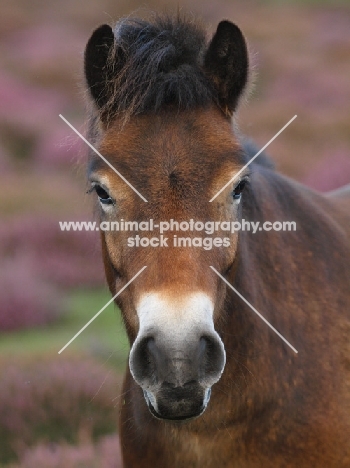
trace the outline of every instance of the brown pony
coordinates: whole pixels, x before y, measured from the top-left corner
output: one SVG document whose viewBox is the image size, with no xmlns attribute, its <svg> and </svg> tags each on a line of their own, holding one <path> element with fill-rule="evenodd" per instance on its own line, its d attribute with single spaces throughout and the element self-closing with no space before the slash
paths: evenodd
<svg viewBox="0 0 350 468">
<path fill-rule="evenodd" d="M 247 46 L 239 28 L 228 21 L 221 22 L 209 44 L 200 26 L 184 19 L 156 17 L 149 22 L 131 19 L 120 21 L 113 30 L 105 24 L 94 31 L 85 50 L 85 76 L 91 99 L 89 140 L 132 187 L 92 151 L 89 157 L 89 180 L 97 195 L 101 221 L 165 222 L 219 222 L 220 229 L 210 237 L 203 231 L 187 230 L 185 245 L 174 246 L 175 231 L 166 233 L 160 246 L 136 247 L 136 234 L 146 239 L 145 245 L 160 232 L 119 230 L 102 232 L 101 238 L 106 275 L 113 296 L 143 267 L 148 266 L 117 298 L 132 348 L 121 401 L 120 432 L 124 468 L 168 468 L 208 467 L 271 468 L 350 467 L 350 242 L 349 190 L 330 196 L 321 195 L 275 172 L 267 160 L 249 166 L 212 201 L 208 202 L 250 159 L 231 121 L 249 78 Z M 220 223 L 244 220 L 256 222 L 294 220 L 298 229 L 292 232 L 250 231 L 227 233 Z M 296 355 L 209 266 L 213 267 L 299 351 Z"/>
</svg>

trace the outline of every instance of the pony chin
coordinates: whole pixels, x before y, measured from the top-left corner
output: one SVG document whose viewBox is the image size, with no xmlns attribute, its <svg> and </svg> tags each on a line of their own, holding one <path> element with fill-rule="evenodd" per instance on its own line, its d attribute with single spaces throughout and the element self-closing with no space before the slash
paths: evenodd
<svg viewBox="0 0 350 468">
<path fill-rule="evenodd" d="M 153 417 L 159 420 L 167 421 L 177 423 L 184 423 L 189 422 L 199 417 L 204 413 L 207 408 L 211 395 L 211 388 L 207 388 L 204 393 L 204 397 L 202 407 L 201 405 L 200 410 L 197 414 L 189 415 L 182 415 L 170 417 L 163 416 L 158 410 L 158 406 L 154 395 L 146 390 L 143 390 L 145 400 L 147 404 L 149 410 Z"/>
</svg>

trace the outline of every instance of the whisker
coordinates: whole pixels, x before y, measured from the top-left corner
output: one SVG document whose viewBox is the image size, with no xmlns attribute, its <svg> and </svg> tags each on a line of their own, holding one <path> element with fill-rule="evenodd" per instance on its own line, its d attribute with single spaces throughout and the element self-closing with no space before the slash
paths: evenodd
<svg viewBox="0 0 350 468">
<path fill-rule="evenodd" d="M 89 402 L 90 404 L 98 394 L 108 378 L 112 371 L 110 370 L 107 374 L 105 378 L 101 384 L 99 388 L 95 394 L 91 399 Z"/>
</svg>

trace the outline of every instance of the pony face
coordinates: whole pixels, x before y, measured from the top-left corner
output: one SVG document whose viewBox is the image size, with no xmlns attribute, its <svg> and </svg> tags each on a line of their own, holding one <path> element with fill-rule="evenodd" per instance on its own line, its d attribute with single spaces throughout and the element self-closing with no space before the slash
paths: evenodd
<svg viewBox="0 0 350 468">
<path fill-rule="evenodd" d="M 86 55 L 86 75 L 97 109 L 90 132 L 95 146 L 108 161 L 137 191 L 132 190 L 116 172 L 97 156 L 90 154 L 89 180 L 96 197 L 100 219 L 110 226 L 115 223 L 116 229 L 101 232 L 105 268 L 109 287 L 114 296 L 143 266 L 148 268 L 118 298 L 131 345 L 129 365 L 133 379 L 142 387 L 149 410 L 157 418 L 171 420 L 186 420 L 199 416 L 206 408 L 210 398 L 211 388 L 220 378 L 225 366 L 225 348 L 215 328 L 216 321 L 225 319 L 217 313 L 223 306 L 225 286 L 211 270 L 210 265 L 224 273 L 234 266 L 237 252 L 238 234 L 224 228 L 241 218 L 242 191 L 249 174 L 244 172 L 211 202 L 212 197 L 244 166 L 244 155 L 233 133 L 228 115 L 234 108 L 243 86 L 237 77 L 239 90 L 232 90 L 227 84 L 226 68 L 232 70 L 231 57 L 227 62 L 227 56 L 235 40 L 234 51 L 239 59 L 245 44 L 237 27 L 224 23 L 214 37 L 200 66 L 196 55 L 192 71 L 183 66 L 177 82 L 172 68 L 165 72 L 158 63 L 157 73 L 163 73 L 159 86 L 163 103 L 159 108 L 156 100 L 149 109 L 144 106 L 157 96 L 147 88 L 148 96 L 140 110 L 136 113 L 137 103 L 132 97 L 125 97 L 125 112 L 99 88 L 91 60 L 97 60 L 93 48 L 94 40 L 102 41 L 105 47 L 99 49 L 103 55 L 106 48 L 114 47 L 113 56 L 127 62 L 125 46 L 118 52 L 106 26 L 96 31 L 88 45 Z M 199 96 L 189 89 L 187 79 L 192 79 L 201 87 Z M 181 107 L 181 100 L 187 93 L 191 106 Z M 222 67 L 218 70 L 214 50 L 218 52 Z M 128 115 L 126 102 L 135 109 Z M 192 55 L 183 50 L 182 56 Z M 119 79 L 118 86 L 125 85 Z"/>
<path fill-rule="evenodd" d="M 225 320 L 216 313 L 222 308 L 223 284 L 208 266 L 213 265 L 218 271 L 225 272 L 234 266 L 239 234 L 220 229 L 224 222 L 228 226 L 241 218 L 241 203 L 244 193 L 237 193 L 237 186 L 249 176 L 243 173 L 212 202 L 208 202 L 231 177 L 241 169 L 244 163 L 240 148 L 233 135 L 229 124 L 216 108 L 200 112 L 166 113 L 162 115 L 135 118 L 120 131 L 118 124 L 105 133 L 98 149 L 119 172 L 147 199 L 147 204 L 111 169 L 98 159 L 91 159 L 89 179 L 94 189 L 101 222 L 118 223 L 119 229 L 102 232 L 104 259 L 110 289 L 114 295 L 140 268 L 146 265 L 147 269 L 120 297 L 119 303 L 132 344 L 130 356 L 130 370 L 135 380 L 143 389 L 150 408 L 156 416 L 171 419 L 188 418 L 201 413 L 208 404 L 211 386 L 219 379 L 225 365 L 225 352 L 220 338 L 215 329 L 215 320 Z M 164 225 L 166 230 L 140 230 L 139 226 L 150 226 L 150 219 L 156 227 Z M 128 230 L 122 230 L 122 220 L 133 223 Z M 182 231 L 175 228 L 192 224 L 194 229 Z M 142 241 L 137 244 L 137 235 Z"/>
</svg>

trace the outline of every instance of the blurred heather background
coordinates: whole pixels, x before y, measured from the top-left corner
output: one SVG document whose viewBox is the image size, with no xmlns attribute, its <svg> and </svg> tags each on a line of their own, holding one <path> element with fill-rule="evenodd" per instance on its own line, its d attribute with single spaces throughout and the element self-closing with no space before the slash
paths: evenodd
<svg viewBox="0 0 350 468">
<path fill-rule="evenodd" d="M 145 4 L 132 0 L 49 0 L 2 0 L 1 5 L 0 34 L 0 166 L 1 182 L 0 217 L 0 466 L 35 468 L 119 467 L 117 412 L 122 374 L 128 350 L 118 311 L 111 305 L 59 356 L 58 351 L 110 298 L 104 282 L 98 239 L 95 233 L 65 233 L 59 231 L 58 220 L 92 220 L 91 202 L 85 192 L 84 166 L 86 147 L 57 115 L 61 113 L 84 133 L 84 91 L 82 85 L 82 57 L 85 44 L 93 28 L 104 22 L 112 24 L 121 16 L 136 10 L 143 16 Z M 222 18 L 234 20 L 242 29 L 248 39 L 257 73 L 255 86 L 248 103 L 241 108 L 239 118 L 240 130 L 262 146 L 296 113 L 299 118 L 267 149 L 279 170 L 317 190 L 328 191 L 350 182 L 350 8 L 349 1 L 278 1 L 188 0 L 178 3 L 183 9 L 207 22 L 210 34 Z M 155 0 L 146 5 L 163 11 L 177 8 L 178 2 Z"/>
</svg>

